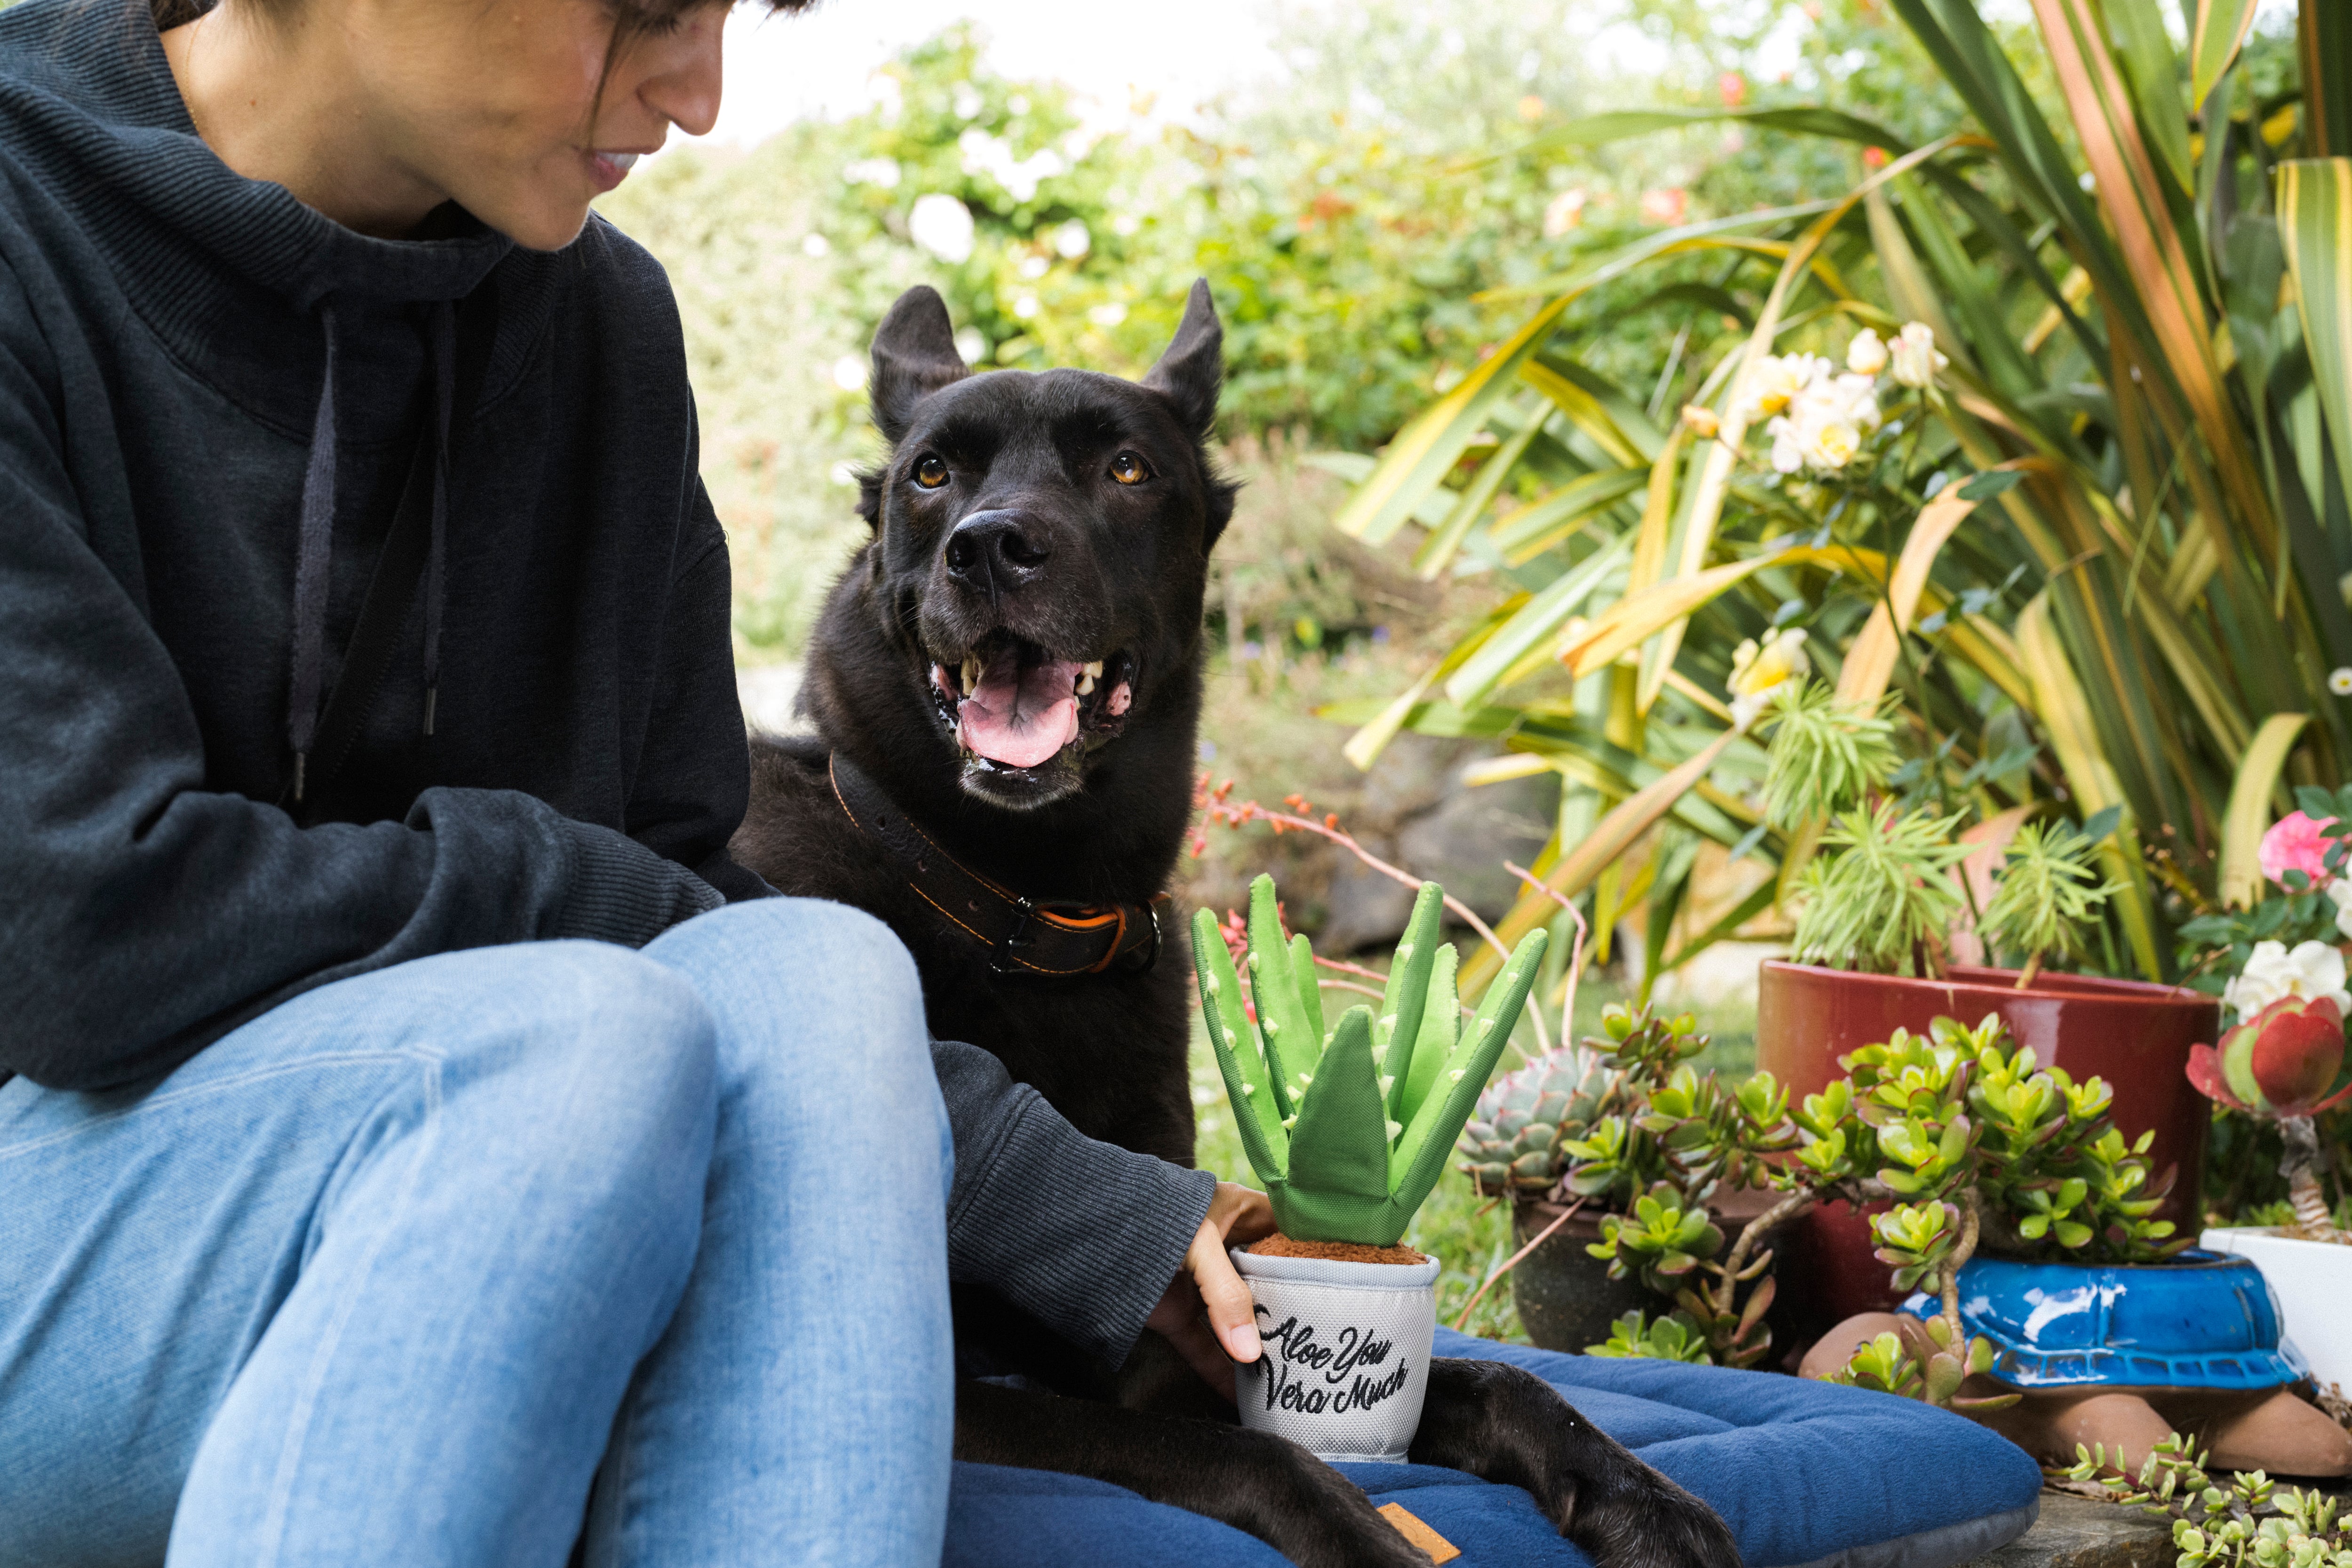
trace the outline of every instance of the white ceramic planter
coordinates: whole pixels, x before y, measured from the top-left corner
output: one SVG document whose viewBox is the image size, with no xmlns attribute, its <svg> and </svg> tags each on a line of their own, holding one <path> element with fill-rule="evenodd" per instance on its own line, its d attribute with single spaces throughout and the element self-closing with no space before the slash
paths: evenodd
<svg viewBox="0 0 2352 1568">
<path fill-rule="evenodd" d="M 1288 1437 L 1324 1460 L 1403 1461 L 1416 1431 L 1426 1391 L 1434 1326 L 1434 1284 L 1441 1266 L 1433 1257 L 1413 1266 L 1256 1255 L 1235 1249 L 1230 1256 L 1253 1291 L 1264 1352 L 1256 1362 L 1237 1366 L 1237 1400 L 1242 1424 Z"/>
<path fill-rule="evenodd" d="M 2204 1248 L 2245 1257 L 2261 1270 L 2278 1304 L 2284 1338 L 2307 1361 L 2313 1377 L 2323 1388 L 2332 1382 L 2352 1394 L 2352 1245 L 2309 1241 L 2285 1237 L 2270 1227 L 2229 1227 L 2204 1230 L 2200 1242 Z"/>
</svg>

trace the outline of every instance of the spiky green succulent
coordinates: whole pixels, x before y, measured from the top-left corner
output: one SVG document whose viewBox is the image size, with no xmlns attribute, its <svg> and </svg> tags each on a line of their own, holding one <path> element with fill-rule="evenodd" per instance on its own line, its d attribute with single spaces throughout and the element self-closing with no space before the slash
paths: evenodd
<svg viewBox="0 0 2352 1568">
<path fill-rule="evenodd" d="M 1466 1159 L 1461 1166 L 1484 1194 L 1544 1194 L 1556 1185 L 1568 1160 L 1564 1144 L 1584 1136 L 1601 1110 L 1612 1076 L 1596 1059 L 1565 1044 L 1497 1079 L 1482 1094 L 1456 1147 Z"/>
<path fill-rule="evenodd" d="M 1519 942 L 1466 1029 L 1461 1027 L 1454 948 L 1438 943 L 1444 894 L 1435 883 L 1423 883 L 1378 1009 L 1352 1006 L 1326 1032 L 1310 945 L 1303 935 L 1284 941 L 1272 878 L 1261 875 L 1253 885 L 1246 956 L 1255 1025 L 1244 1006 L 1242 984 L 1213 914 L 1203 909 L 1194 918 L 1194 958 L 1208 1034 L 1228 1090 L 1245 1154 L 1264 1184 L 1283 1233 L 1294 1238 L 1385 1246 L 1396 1243 L 1442 1173 L 1445 1157 L 1513 1031 L 1537 975 L 1548 937 L 1540 929 Z"/>
</svg>

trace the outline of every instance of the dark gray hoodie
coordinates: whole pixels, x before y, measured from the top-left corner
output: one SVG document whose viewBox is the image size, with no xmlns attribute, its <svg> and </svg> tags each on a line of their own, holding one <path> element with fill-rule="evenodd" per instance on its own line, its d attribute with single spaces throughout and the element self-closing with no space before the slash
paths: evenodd
<svg viewBox="0 0 2352 1568">
<path fill-rule="evenodd" d="M 0 15 L 0 1070 L 64 1089 L 148 1079 L 299 991 L 415 957 L 517 941 L 583 936 L 636 946 L 692 914 L 768 890 L 725 853 L 749 789 L 745 738 L 732 676 L 726 542 L 697 476 L 697 430 L 676 309 L 660 267 L 601 218 L 561 253 L 531 253 L 446 208 L 429 240 L 371 240 L 226 167 L 194 133 L 142 0 L 29 0 Z M 958 1277 L 1000 1287 L 1097 1355 L 1122 1355 L 1208 1206 L 1209 1178 L 1089 1142 L 971 1047 L 939 1047 L 961 1155 L 952 1212 Z M 319 721 L 404 486 L 421 480 L 433 497 L 430 559 L 348 747 L 318 756 Z"/>
</svg>

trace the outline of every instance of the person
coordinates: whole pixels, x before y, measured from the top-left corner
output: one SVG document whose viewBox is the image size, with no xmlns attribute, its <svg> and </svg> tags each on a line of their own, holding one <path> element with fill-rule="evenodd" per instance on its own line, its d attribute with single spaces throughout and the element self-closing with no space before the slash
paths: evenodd
<svg viewBox="0 0 2352 1568">
<path fill-rule="evenodd" d="M 0 1564 L 398 1565 L 935 1563 L 942 1549 L 951 1435 L 950 1279 L 996 1288 L 1091 1353 L 1115 1363 L 1150 1322 L 1214 1376 L 1225 1352 L 1254 1354 L 1249 1305 L 1222 1244 L 1265 1223 L 1261 1198 L 1083 1138 L 982 1053 L 928 1037 L 913 965 L 882 925 L 837 905 L 778 899 L 726 854 L 747 796 L 746 738 L 731 672 L 728 552 L 702 487 L 678 317 L 658 266 L 588 208 L 674 128 L 707 132 L 719 105 L 724 6 L 696 0 L 26 0 L 0 15 Z"/>
</svg>

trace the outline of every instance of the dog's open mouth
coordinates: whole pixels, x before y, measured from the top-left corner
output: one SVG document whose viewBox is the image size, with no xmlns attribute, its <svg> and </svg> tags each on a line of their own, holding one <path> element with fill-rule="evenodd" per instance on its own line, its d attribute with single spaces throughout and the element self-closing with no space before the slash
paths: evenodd
<svg viewBox="0 0 2352 1568">
<path fill-rule="evenodd" d="M 1083 748 L 1117 735 L 1133 701 L 1134 660 L 1124 651 L 1087 662 L 1066 658 L 1001 628 L 986 635 L 958 660 L 936 659 L 929 673 L 935 699 L 960 748 L 969 758 L 1003 769 L 1034 770 L 1073 748 Z"/>
</svg>

